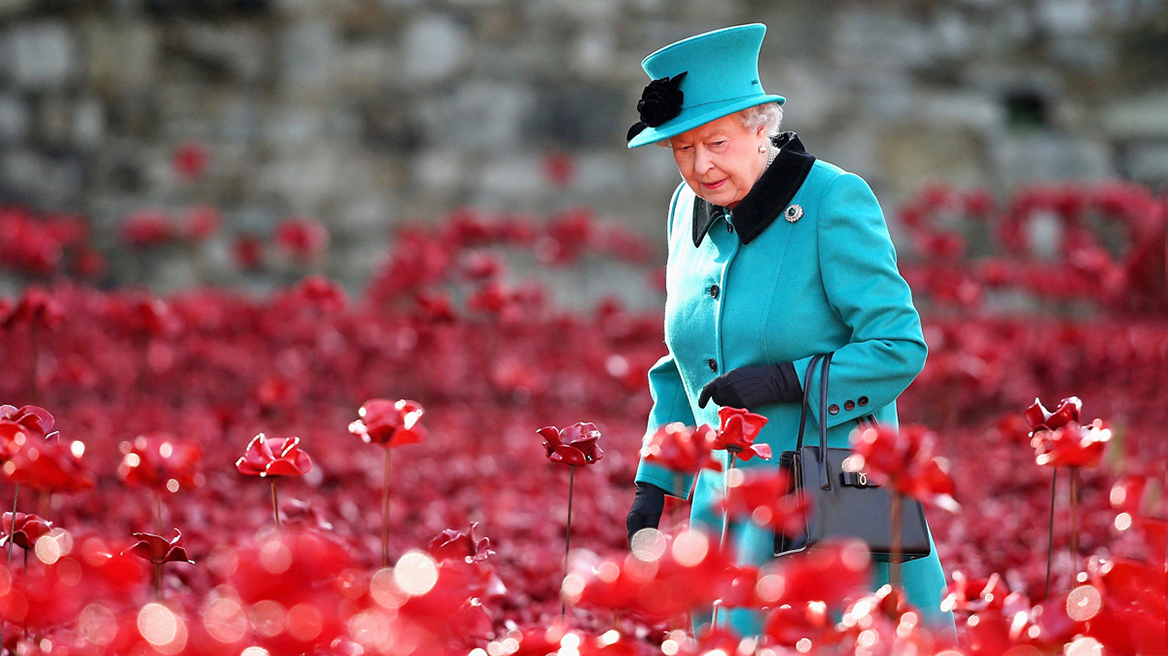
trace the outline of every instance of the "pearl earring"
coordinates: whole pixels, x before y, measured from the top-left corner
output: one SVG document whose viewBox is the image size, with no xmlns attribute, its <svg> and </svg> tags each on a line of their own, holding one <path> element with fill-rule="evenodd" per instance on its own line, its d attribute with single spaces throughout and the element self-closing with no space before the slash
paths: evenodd
<svg viewBox="0 0 1168 656">
<path fill-rule="evenodd" d="M 767 150 L 765 144 L 760 144 L 758 148 L 758 153 L 763 153 L 767 152 Z"/>
</svg>

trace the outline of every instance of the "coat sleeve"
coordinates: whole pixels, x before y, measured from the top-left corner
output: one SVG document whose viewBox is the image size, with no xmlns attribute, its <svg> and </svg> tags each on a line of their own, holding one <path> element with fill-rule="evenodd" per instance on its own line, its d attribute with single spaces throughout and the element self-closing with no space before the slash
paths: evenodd
<svg viewBox="0 0 1168 656">
<path fill-rule="evenodd" d="M 653 402 L 644 439 L 646 442 L 664 423 L 681 422 L 688 426 L 695 426 L 695 420 L 678 370 L 672 355 L 665 355 L 649 371 L 649 387 Z M 646 462 L 642 456 L 634 479 L 639 483 L 644 482 L 652 484 L 677 497 L 687 498 L 692 480 L 692 476 L 668 468 L 656 463 Z"/>
<path fill-rule="evenodd" d="M 911 289 L 898 271 L 895 250 L 877 199 L 865 181 L 852 173 L 841 173 L 827 185 L 819 208 L 818 235 L 819 261 L 824 288 L 830 309 L 851 331 L 850 341 L 836 350 L 830 367 L 828 427 L 835 426 L 870 414 L 894 401 L 923 368 L 927 352 L 919 316 L 912 302 Z M 802 383 L 810 358 L 804 358 L 793 363 Z M 819 415 L 819 394 L 811 394 L 811 411 Z M 815 372 L 811 388 L 817 389 L 818 376 Z"/>
</svg>

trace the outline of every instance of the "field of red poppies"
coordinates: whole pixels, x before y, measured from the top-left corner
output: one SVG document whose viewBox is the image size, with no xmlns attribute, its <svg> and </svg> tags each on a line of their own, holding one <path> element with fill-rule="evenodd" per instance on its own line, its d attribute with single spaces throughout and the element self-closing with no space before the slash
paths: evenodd
<svg viewBox="0 0 1168 656">
<path fill-rule="evenodd" d="M 0 208 L 0 263 L 27 283 L 20 297 L 0 298 L 0 445 L 4 541 L 0 555 L 0 604 L 4 648 L 15 654 L 357 655 L 652 654 L 1131 654 L 1168 653 L 1165 517 L 1168 327 L 1165 252 L 1168 200 L 1138 186 L 1115 184 L 1024 189 L 1009 198 L 931 187 L 896 211 L 903 272 L 914 288 L 931 350 L 926 369 L 902 398 L 901 420 L 926 426 L 884 436 L 887 451 L 870 458 L 890 478 L 934 501 L 952 480 L 956 512 L 930 505 L 928 514 L 948 574 L 960 641 L 930 634 L 894 594 L 864 592 L 868 556 L 849 543 L 757 571 L 735 569 L 722 560 L 716 541 L 685 530 L 681 504 L 667 506 L 662 530 L 630 555 L 624 529 L 647 410 L 646 371 L 663 352 L 660 310 L 632 311 L 611 299 L 585 311 L 563 309 L 537 281 L 517 280 L 508 264 L 517 256 L 559 269 L 614 261 L 644 271 L 638 283 L 660 289 L 659 248 L 578 210 L 540 220 L 459 210 L 433 226 L 404 226 L 392 238 L 384 264 L 356 298 L 325 278 L 309 275 L 263 299 L 224 289 L 195 289 L 167 296 L 97 285 L 110 253 L 95 248 L 84 219 Z M 327 248 L 327 231 L 309 220 L 283 224 L 270 245 L 247 236 L 235 244 L 239 267 L 263 269 L 270 251 L 303 263 Z M 203 239 L 220 229 L 213 210 L 203 208 L 179 221 L 157 216 L 130 217 L 121 248 L 148 249 Z M 766 632 L 743 641 L 725 631 L 689 635 L 688 606 L 718 603 L 768 609 Z M 912 474 L 925 458 L 935 479 Z"/>
</svg>

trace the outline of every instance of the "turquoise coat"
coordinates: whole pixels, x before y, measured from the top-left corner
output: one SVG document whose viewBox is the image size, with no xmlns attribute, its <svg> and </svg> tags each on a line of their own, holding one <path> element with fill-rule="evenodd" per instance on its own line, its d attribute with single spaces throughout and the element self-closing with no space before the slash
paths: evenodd
<svg viewBox="0 0 1168 656">
<path fill-rule="evenodd" d="M 794 133 L 781 136 L 781 151 L 748 195 L 731 211 L 707 203 L 682 183 L 672 197 L 669 214 L 665 318 L 666 355 L 648 373 L 653 402 L 646 434 L 669 422 L 718 427 L 717 405 L 698 408 L 697 400 L 704 385 L 720 374 L 745 366 L 793 362 L 801 382 L 812 355 L 834 351 L 830 376 L 828 428 L 829 446 L 846 446 L 858 419 L 871 414 L 882 424 L 897 426 L 896 398 L 923 368 L 927 349 L 908 285 L 898 272 L 895 252 L 878 201 L 863 179 L 805 153 Z M 908 596 L 933 622 L 952 626 L 952 617 L 939 611 L 945 579 L 934 549 L 932 557 L 904 564 L 901 571 Z M 769 444 L 775 456 L 770 462 L 755 458 L 737 467 L 777 467 L 778 453 L 795 448 L 800 410 L 799 403 L 782 403 L 751 409 L 769 419 L 755 442 Z M 722 474 L 705 470 L 695 485 L 691 521 L 719 534 L 723 519 L 715 508 L 722 495 Z M 731 527 L 739 562 L 761 565 L 772 558 L 773 532 L 748 522 Z M 653 463 L 640 462 L 635 480 L 650 483 L 686 499 L 692 480 Z M 758 616 L 739 612 L 732 621 L 743 634 L 759 632 Z M 818 395 L 813 393 L 807 434 L 817 436 Z M 876 586 L 887 580 L 886 567 L 878 566 Z"/>
</svg>

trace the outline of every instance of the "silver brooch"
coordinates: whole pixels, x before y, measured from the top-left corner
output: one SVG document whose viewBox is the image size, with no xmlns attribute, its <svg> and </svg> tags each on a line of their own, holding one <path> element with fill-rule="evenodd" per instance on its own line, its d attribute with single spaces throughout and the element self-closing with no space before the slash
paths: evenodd
<svg viewBox="0 0 1168 656">
<path fill-rule="evenodd" d="M 784 215 L 786 220 L 791 223 L 798 221 L 804 214 L 803 208 L 797 204 L 792 204 L 785 210 Z"/>
</svg>

